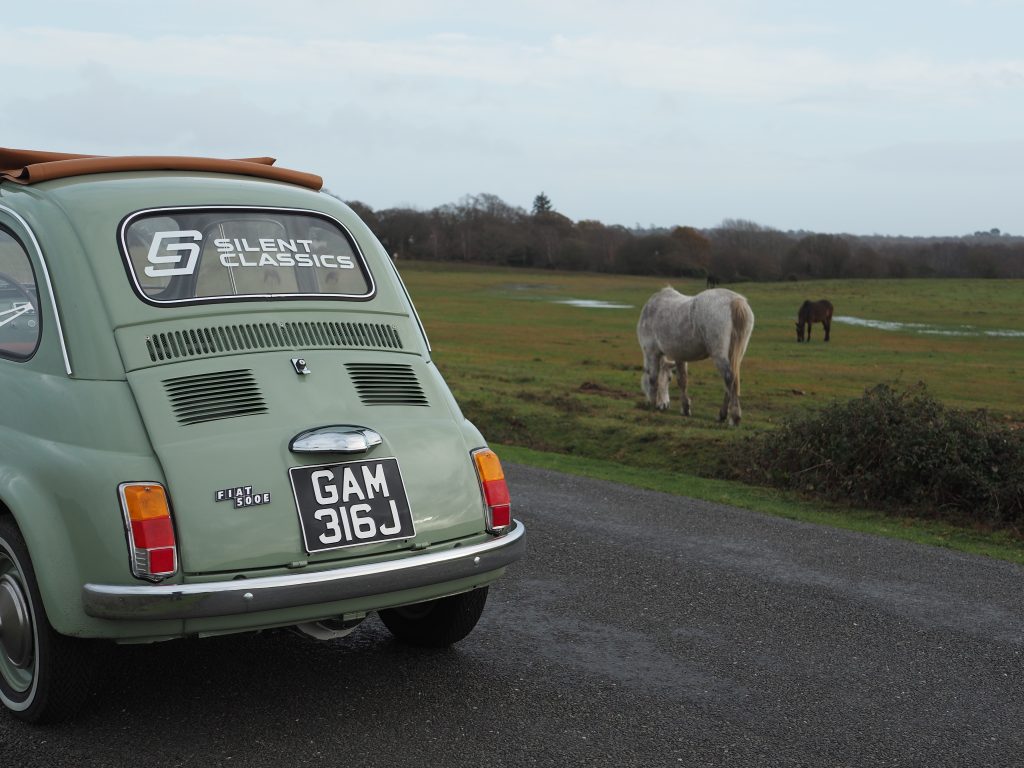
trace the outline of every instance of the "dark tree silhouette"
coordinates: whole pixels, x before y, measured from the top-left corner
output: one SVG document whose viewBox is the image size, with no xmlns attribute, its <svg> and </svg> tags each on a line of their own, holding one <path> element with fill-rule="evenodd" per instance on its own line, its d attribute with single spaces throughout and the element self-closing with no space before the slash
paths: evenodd
<svg viewBox="0 0 1024 768">
<path fill-rule="evenodd" d="M 543 191 L 534 198 L 532 212 L 534 216 L 545 214 L 553 211 L 551 201 Z"/>
</svg>

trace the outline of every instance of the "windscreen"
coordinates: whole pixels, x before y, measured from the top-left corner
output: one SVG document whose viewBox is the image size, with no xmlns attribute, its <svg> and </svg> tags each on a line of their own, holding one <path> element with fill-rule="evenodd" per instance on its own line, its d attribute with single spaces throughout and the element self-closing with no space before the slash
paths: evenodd
<svg viewBox="0 0 1024 768">
<path fill-rule="evenodd" d="M 349 233 L 336 221 L 323 215 L 290 210 L 193 208 L 145 211 L 131 215 L 122 223 L 120 237 L 122 254 L 136 290 L 147 302 L 165 304 L 284 298 L 319 298 L 366 299 L 373 295 L 373 280 Z"/>
</svg>

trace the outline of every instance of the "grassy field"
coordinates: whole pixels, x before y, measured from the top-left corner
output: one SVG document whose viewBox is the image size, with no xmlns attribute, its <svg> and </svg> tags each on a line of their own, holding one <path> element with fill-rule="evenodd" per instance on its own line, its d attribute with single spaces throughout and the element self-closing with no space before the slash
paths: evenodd
<svg viewBox="0 0 1024 768">
<path fill-rule="evenodd" d="M 717 423 L 723 385 L 709 360 L 689 364 L 693 417 L 680 416 L 676 389 L 669 412 L 653 412 L 646 405 L 640 389 L 641 358 L 634 330 L 641 305 L 667 281 L 655 278 L 551 272 L 405 261 L 400 268 L 430 336 L 436 361 L 467 414 L 492 442 L 640 468 L 701 476 L 720 458 L 723 446 L 804 410 L 855 397 L 878 382 L 902 386 L 924 381 L 932 394 L 949 406 L 967 409 L 986 408 L 1011 424 L 1024 424 L 1024 319 L 1020 310 L 1024 281 L 860 280 L 728 285 L 748 298 L 757 322 L 742 369 L 743 425 L 736 430 Z M 825 345 L 820 324 L 814 327 L 812 343 L 797 344 L 794 325 L 798 307 L 804 299 L 828 298 L 836 307 L 831 342 Z M 672 285 L 688 295 L 702 290 L 702 282 L 679 280 Z M 597 308 L 567 302 L 594 301 L 620 306 Z"/>
</svg>

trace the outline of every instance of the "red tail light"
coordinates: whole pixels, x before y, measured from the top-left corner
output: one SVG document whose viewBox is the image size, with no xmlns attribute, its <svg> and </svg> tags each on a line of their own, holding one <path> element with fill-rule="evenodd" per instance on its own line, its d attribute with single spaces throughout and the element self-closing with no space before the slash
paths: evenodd
<svg viewBox="0 0 1024 768">
<path fill-rule="evenodd" d="M 124 516 L 130 551 L 132 572 L 136 577 L 152 581 L 160 581 L 177 572 L 177 556 L 175 536 L 167 496 L 162 485 L 155 483 L 124 483 L 119 486 L 119 495 Z"/>
<path fill-rule="evenodd" d="M 489 449 L 483 448 L 472 453 L 480 482 L 484 501 L 487 523 L 486 530 L 491 533 L 501 533 L 511 526 L 510 495 L 499 459 L 495 453 Z"/>
</svg>

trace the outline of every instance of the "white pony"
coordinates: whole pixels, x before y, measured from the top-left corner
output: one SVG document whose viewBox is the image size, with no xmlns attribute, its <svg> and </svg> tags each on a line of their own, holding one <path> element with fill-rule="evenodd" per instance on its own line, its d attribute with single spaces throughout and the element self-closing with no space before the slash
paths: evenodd
<svg viewBox="0 0 1024 768">
<path fill-rule="evenodd" d="M 738 425 L 741 419 L 740 394 L 740 366 L 754 326 L 754 315 L 746 299 L 733 291 L 718 288 L 706 290 L 693 297 L 686 296 L 667 286 L 651 297 L 643 307 L 637 327 L 637 334 L 644 358 L 644 371 L 640 382 L 648 401 L 660 410 L 668 409 L 671 369 L 675 367 L 681 392 L 683 414 L 689 416 L 691 412 L 691 401 L 687 394 L 687 362 L 711 358 L 724 380 L 725 398 L 719 413 L 719 420 L 724 421 L 728 417 L 730 425 Z"/>
</svg>

